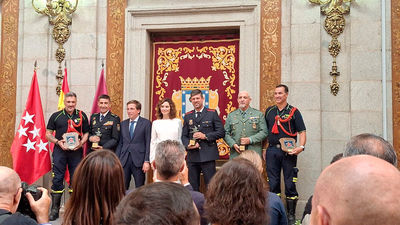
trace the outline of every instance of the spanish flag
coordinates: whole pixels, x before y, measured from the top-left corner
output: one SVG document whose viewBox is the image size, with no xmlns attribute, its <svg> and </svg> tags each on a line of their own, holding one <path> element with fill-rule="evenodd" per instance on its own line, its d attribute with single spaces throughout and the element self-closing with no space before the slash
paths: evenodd
<svg viewBox="0 0 400 225">
<path fill-rule="evenodd" d="M 65 94 L 69 92 L 69 88 L 67 78 L 67 69 L 65 66 L 64 72 L 64 76 L 62 86 L 59 97 L 58 106 L 58 110 L 60 110 L 64 109 L 65 105 L 64 104 L 64 98 Z"/>
</svg>

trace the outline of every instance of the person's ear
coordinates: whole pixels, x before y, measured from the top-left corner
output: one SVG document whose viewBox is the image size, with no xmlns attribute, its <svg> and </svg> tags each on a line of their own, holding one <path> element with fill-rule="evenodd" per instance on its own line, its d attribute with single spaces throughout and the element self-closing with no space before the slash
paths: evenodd
<svg viewBox="0 0 400 225">
<path fill-rule="evenodd" d="M 21 197 L 22 192 L 22 188 L 20 187 L 19 187 L 17 192 L 14 196 L 13 201 L 13 206 L 11 210 L 12 213 L 15 213 L 18 207 Z"/>
<path fill-rule="evenodd" d="M 325 208 L 326 207 L 320 206 L 322 205 L 317 205 L 318 222 L 318 225 L 329 225 L 330 223 L 330 216 L 328 212 Z"/>
<path fill-rule="evenodd" d="M 182 172 L 184 170 L 185 166 L 185 162 L 184 162 L 181 167 L 179 171 L 180 172 Z"/>
<path fill-rule="evenodd" d="M 154 159 L 152 163 L 151 163 L 154 169 L 157 169 L 156 164 Z"/>
</svg>

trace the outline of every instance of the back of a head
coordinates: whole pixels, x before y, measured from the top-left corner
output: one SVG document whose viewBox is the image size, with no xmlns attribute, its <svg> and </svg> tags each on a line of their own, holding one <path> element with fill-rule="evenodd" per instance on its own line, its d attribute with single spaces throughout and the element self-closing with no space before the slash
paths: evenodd
<svg viewBox="0 0 400 225">
<path fill-rule="evenodd" d="M 156 148 L 155 159 L 154 159 L 157 171 L 157 172 L 162 178 L 166 180 L 172 177 L 177 175 L 182 167 L 185 157 L 185 149 L 183 145 L 179 142 L 174 140 L 166 140 L 159 143 Z"/>
<path fill-rule="evenodd" d="M 191 195 L 188 190 L 181 185 L 171 182 L 156 182 L 136 189 L 125 197 L 118 206 L 116 215 L 115 216 L 115 224 L 118 225 L 198 225 L 200 222 L 200 217 L 194 204 Z"/>
<path fill-rule="evenodd" d="M 112 223 L 113 215 L 117 206 L 123 197 L 125 192 L 122 167 L 118 158 L 111 150 L 99 150 L 91 153 L 81 161 L 76 170 L 74 175 L 74 179 L 72 184 L 73 192 L 70 199 L 67 204 L 64 218 L 63 225 L 67 225 L 72 224 L 72 220 L 76 224 L 84 225 L 99 224 L 102 218 L 102 225 L 107 225 Z"/>
<path fill-rule="evenodd" d="M 222 166 L 213 177 L 208 186 L 206 197 L 205 207 L 206 217 L 209 222 L 221 225 L 233 225 L 246 224 L 250 225 L 254 224 L 266 224 L 268 220 L 267 218 L 266 205 L 266 191 L 264 182 L 261 174 L 249 160 L 241 158 L 235 158 Z"/>
<path fill-rule="evenodd" d="M 327 167 L 321 174 L 316 183 L 313 200 L 312 217 L 312 225 L 318 225 L 318 218 L 329 218 L 329 224 L 342 225 L 362 224 L 367 225 L 379 224 L 381 225 L 398 224 L 400 220 L 400 214 L 397 209 L 400 209 L 400 202 L 394 197 L 400 195 L 400 173 L 397 168 L 387 162 L 375 157 L 366 155 L 361 155 L 344 158 Z M 327 214 L 325 216 L 320 214 Z"/>
<path fill-rule="evenodd" d="M 247 150 L 243 152 L 239 155 L 239 158 L 243 158 L 248 160 L 253 163 L 253 164 L 261 173 L 263 170 L 262 160 L 259 154 L 252 150 Z"/>
<path fill-rule="evenodd" d="M 353 137 L 351 139 L 346 145 L 346 148 L 344 153 L 344 157 L 356 155 L 371 155 L 382 159 L 396 166 L 397 166 L 397 156 L 392 145 L 387 141 L 381 137 L 376 135 L 367 133 L 363 133 Z"/>
<path fill-rule="evenodd" d="M 17 173 L 13 170 L 7 167 L 1 166 L 0 167 L 0 198 L 4 201 L 12 201 L 12 197 L 16 194 L 19 187 L 21 187 L 21 181 Z"/>
</svg>

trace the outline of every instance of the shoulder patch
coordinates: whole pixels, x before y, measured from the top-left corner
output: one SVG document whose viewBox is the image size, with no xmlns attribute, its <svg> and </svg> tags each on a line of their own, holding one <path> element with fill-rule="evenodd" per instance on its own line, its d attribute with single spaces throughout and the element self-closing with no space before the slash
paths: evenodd
<svg viewBox="0 0 400 225">
<path fill-rule="evenodd" d="M 213 109 L 207 109 L 207 111 L 215 112 L 217 110 Z"/>
<path fill-rule="evenodd" d="M 194 110 L 192 110 L 186 113 L 184 114 L 187 115 L 188 115 L 194 112 Z"/>
<path fill-rule="evenodd" d="M 118 117 L 118 115 L 111 113 L 111 116 L 116 117 Z"/>
</svg>

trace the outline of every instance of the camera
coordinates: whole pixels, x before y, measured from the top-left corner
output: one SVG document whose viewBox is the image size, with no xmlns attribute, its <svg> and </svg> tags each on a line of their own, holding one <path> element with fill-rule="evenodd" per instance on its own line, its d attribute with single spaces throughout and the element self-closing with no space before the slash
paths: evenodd
<svg viewBox="0 0 400 225">
<path fill-rule="evenodd" d="M 42 191 L 38 189 L 38 186 L 34 185 L 29 186 L 26 182 L 22 182 L 21 185 L 22 190 L 21 199 L 17 209 L 17 211 L 24 215 L 28 216 L 35 220 L 36 220 L 36 216 L 32 210 L 26 195 L 28 192 L 32 195 L 35 201 L 36 201 L 41 198 L 42 194 Z"/>
</svg>

